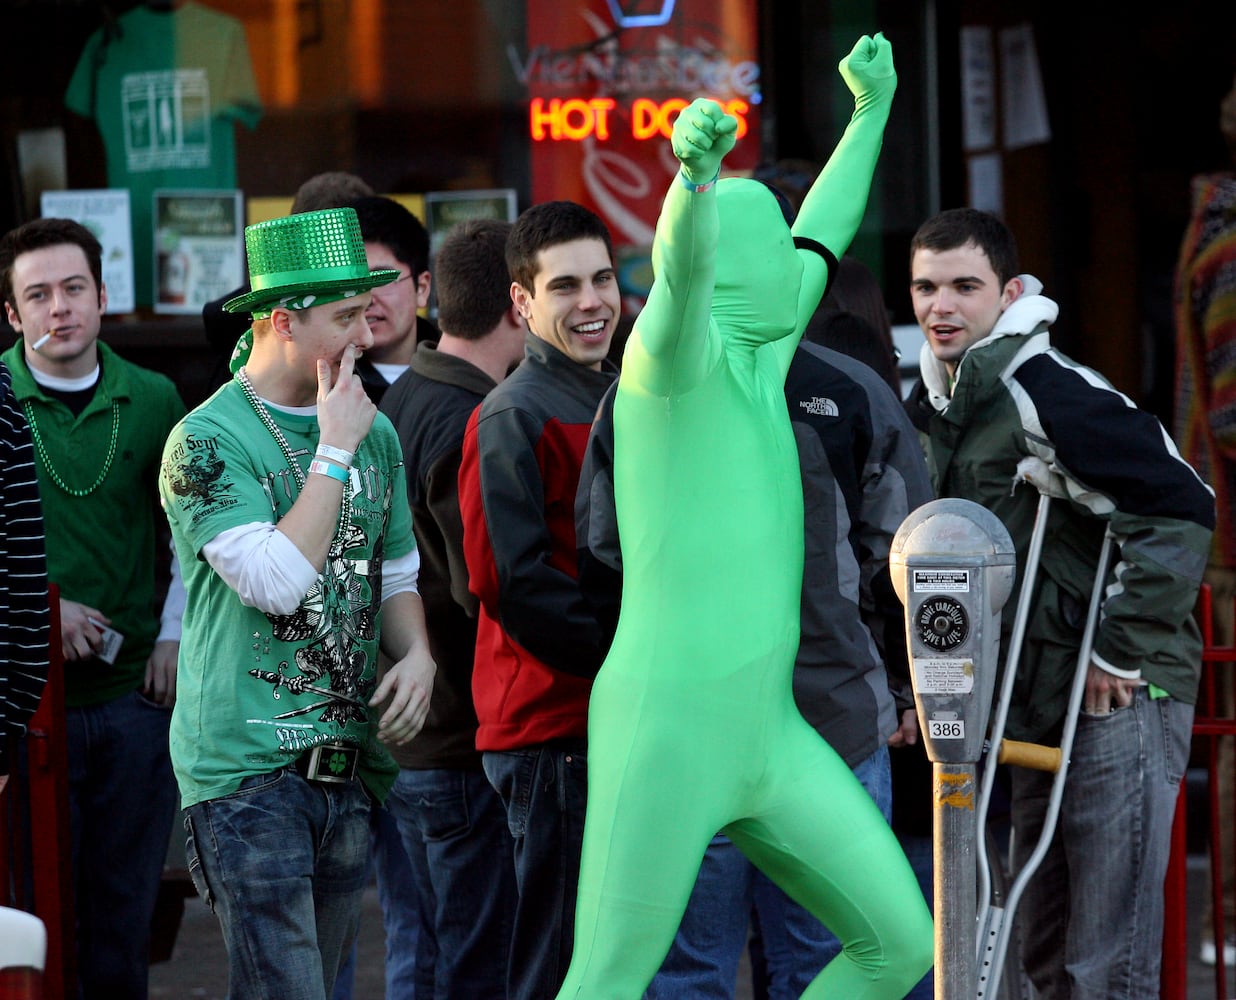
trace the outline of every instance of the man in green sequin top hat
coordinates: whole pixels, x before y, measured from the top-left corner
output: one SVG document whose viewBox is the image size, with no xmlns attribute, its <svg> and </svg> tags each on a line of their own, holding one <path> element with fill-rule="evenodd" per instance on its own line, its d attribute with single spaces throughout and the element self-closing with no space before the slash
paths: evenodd
<svg viewBox="0 0 1236 1000">
<path fill-rule="evenodd" d="M 63 648 L 72 844 L 76 894 L 78 976 L 86 996 L 146 997 L 150 926 L 175 813 L 175 787 L 168 752 L 169 709 L 174 700 L 183 593 L 175 567 L 163 607 L 156 603 L 156 538 L 163 523 L 156 507 L 156 479 L 164 439 L 186 409 L 170 379 L 124 360 L 98 339 L 108 296 L 102 280 L 100 243 L 88 229 L 69 219 L 46 218 L 23 224 L 0 239 L 0 283 L 8 319 L 21 338 L 2 357 L 12 373 L 12 389 L 30 424 L 45 522 L 48 578 L 59 587 L 60 642 Z M 121 638 L 118 650 L 104 640 L 108 631 Z"/>
<path fill-rule="evenodd" d="M 252 291 L 228 302 L 226 309 L 253 313 L 250 344 L 235 360 L 235 376 L 175 427 L 164 449 L 160 491 L 184 573 L 188 596 L 178 704 L 172 723 L 172 756 L 186 817 L 187 857 L 199 891 L 220 917 L 229 954 L 230 995 L 241 997 L 322 997 L 330 994 L 339 965 L 355 937 L 367 872 L 370 807 L 383 800 L 398 769 L 382 743 L 404 744 L 419 732 L 427 712 L 435 670 L 426 637 L 401 447 L 389 420 L 377 412 L 355 373 L 356 360 L 373 342 L 364 315 L 373 287 L 398 278 L 398 271 L 369 271 L 355 211 L 345 208 L 295 215 L 247 227 L 246 236 Z M 379 679 L 378 646 L 392 663 Z"/>
</svg>

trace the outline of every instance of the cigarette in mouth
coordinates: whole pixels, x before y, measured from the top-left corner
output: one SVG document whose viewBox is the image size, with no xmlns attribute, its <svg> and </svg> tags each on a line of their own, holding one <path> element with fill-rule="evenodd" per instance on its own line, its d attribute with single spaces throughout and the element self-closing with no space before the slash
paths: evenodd
<svg viewBox="0 0 1236 1000">
<path fill-rule="evenodd" d="M 38 351 L 52 338 L 54 331 L 49 331 L 37 340 L 32 346 L 32 350 Z"/>
</svg>

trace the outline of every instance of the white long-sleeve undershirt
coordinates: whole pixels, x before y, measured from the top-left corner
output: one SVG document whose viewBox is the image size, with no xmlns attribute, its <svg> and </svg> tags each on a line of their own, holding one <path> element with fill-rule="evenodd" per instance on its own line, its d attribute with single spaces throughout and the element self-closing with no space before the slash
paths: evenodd
<svg viewBox="0 0 1236 1000">
<path fill-rule="evenodd" d="M 286 615 L 293 613 L 318 577 L 318 571 L 289 538 L 269 522 L 255 522 L 222 531 L 202 547 L 202 555 L 225 583 L 237 593 L 242 603 L 267 613 Z M 403 591 L 417 592 L 419 568 L 419 551 L 414 549 L 404 557 L 384 560 L 382 572 L 382 594 L 384 600 Z"/>
</svg>

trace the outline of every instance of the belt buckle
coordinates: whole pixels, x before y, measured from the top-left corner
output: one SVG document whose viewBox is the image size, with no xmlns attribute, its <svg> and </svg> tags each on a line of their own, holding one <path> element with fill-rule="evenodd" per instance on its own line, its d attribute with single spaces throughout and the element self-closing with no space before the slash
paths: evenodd
<svg viewBox="0 0 1236 1000">
<path fill-rule="evenodd" d="M 307 780 L 326 783 L 347 783 L 353 780 L 356 773 L 359 756 L 358 747 L 340 743 L 322 743 L 314 747 L 309 751 L 303 774 Z"/>
</svg>

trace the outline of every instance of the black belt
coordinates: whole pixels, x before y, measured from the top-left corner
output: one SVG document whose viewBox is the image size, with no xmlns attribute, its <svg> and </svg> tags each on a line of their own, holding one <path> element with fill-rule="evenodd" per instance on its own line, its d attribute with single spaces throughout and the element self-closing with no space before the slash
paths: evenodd
<svg viewBox="0 0 1236 1000">
<path fill-rule="evenodd" d="M 356 778 L 359 760 L 359 748 L 353 745 L 331 742 L 319 744 L 303 754 L 293 762 L 292 767 L 305 778 L 310 781 L 335 784 L 348 783 Z"/>
</svg>

